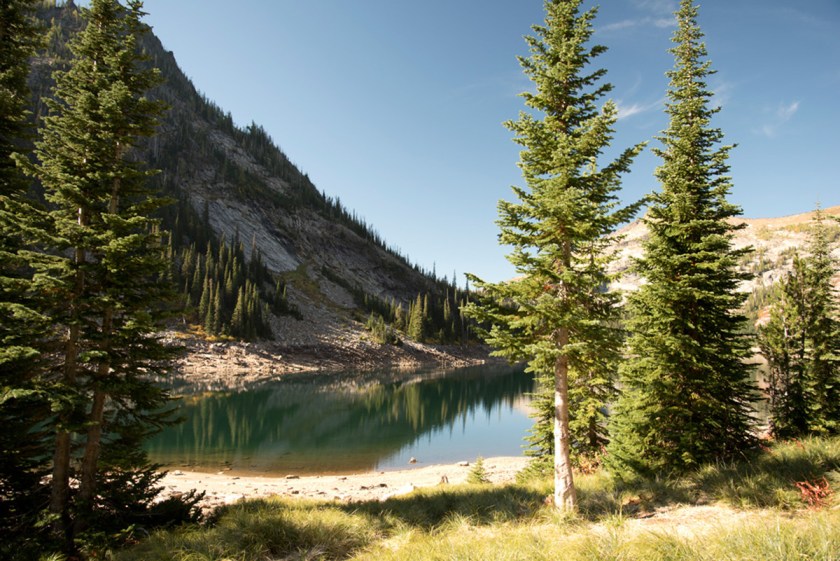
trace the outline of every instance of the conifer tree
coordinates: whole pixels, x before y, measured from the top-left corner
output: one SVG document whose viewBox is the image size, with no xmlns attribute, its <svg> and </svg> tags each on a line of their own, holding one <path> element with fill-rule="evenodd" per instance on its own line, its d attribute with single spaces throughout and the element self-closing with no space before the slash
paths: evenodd
<svg viewBox="0 0 840 561">
<path fill-rule="evenodd" d="M 25 232 L 38 226 L 36 210 L 26 195 L 30 183 L 14 161 L 32 135 L 29 124 L 26 103 L 29 98 L 29 92 L 26 82 L 29 71 L 28 59 L 34 53 L 38 35 L 33 18 L 34 2 L 17 0 L 3 3 L 0 7 L 0 320 L 0 373 L 4 388 L 17 385 L 10 377 L 27 377 L 19 371 L 27 370 L 26 365 L 38 357 L 38 350 L 33 348 L 40 319 L 31 302 L 32 280 L 27 270 L 27 262 L 31 257 L 25 250 L 31 241 Z"/>
<path fill-rule="evenodd" d="M 417 298 L 410 307 L 408 320 L 407 335 L 416 341 L 423 342 L 425 338 L 426 330 L 426 321 L 424 313 L 424 308 L 422 295 L 418 294 Z"/>
<path fill-rule="evenodd" d="M 798 437 L 813 434 L 835 434 L 840 432 L 840 321 L 836 294 L 830 281 L 837 271 L 822 214 L 819 210 L 815 213 L 806 256 L 794 255 L 792 270 L 781 281 L 781 291 L 776 301 L 772 303 L 769 322 L 758 330 L 759 346 L 768 363 L 771 431 L 778 438 Z"/>
<path fill-rule="evenodd" d="M 15 161 L 32 137 L 26 105 L 30 95 L 26 83 L 29 72 L 28 61 L 40 40 L 40 34 L 32 17 L 37 2 L 30 0 L 10 0 L 0 4 L 0 427 L 0 535 L 6 536 L 0 545 L 0 559 L 20 554 L 25 542 L 37 543 L 36 523 L 45 488 L 41 482 L 47 468 L 43 459 L 49 449 L 47 437 L 39 427 L 49 415 L 49 404 L 45 394 L 43 374 L 48 370 L 46 341 L 49 333 L 47 318 L 41 313 L 39 294 L 42 288 L 32 276 L 29 262 L 35 258 L 28 246 L 39 237 L 40 214 L 26 196 L 30 182 L 21 172 Z"/>
<path fill-rule="evenodd" d="M 551 396 L 537 425 L 550 428 L 554 456 L 555 506 L 560 509 L 574 509 L 576 502 L 572 473 L 571 446 L 577 435 L 570 433 L 569 412 L 577 412 L 583 403 L 570 402 L 570 387 L 579 387 L 592 363 L 608 366 L 602 377 L 612 380 L 610 371 L 619 359 L 621 335 L 616 327 L 618 296 L 603 289 L 611 280 L 605 268 L 614 257 L 607 238 L 620 224 L 632 218 L 639 205 L 620 209 L 616 195 L 621 178 L 644 145 L 632 147 L 601 168 L 597 161 L 611 141 L 618 111 L 610 100 L 599 109 L 597 105 L 612 87 L 603 81 L 606 71 L 590 69 L 591 60 L 606 50 L 603 46 L 589 46 L 596 9 L 580 12 L 581 1 L 546 0 L 546 25 L 534 27 L 535 36 L 527 38 L 532 56 L 519 59 L 526 75 L 534 82 L 536 92 L 522 94 L 530 111 L 521 113 L 518 121 L 506 123 L 523 149 L 520 164 L 527 188 L 513 188 L 519 202 L 499 202 L 500 242 L 514 247 L 508 258 L 520 275 L 516 280 L 492 284 L 468 275 L 478 288 L 483 300 L 467 306 L 465 312 L 490 328 L 485 339 L 496 348 L 495 354 L 514 360 L 525 360 Z"/>
<path fill-rule="evenodd" d="M 727 160 L 731 146 L 721 146 L 722 132 L 710 124 L 719 108 L 711 106 L 712 97 L 705 80 L 712 72 L 697 21 L 697 9 L 691 0 L 682 0 L 677 15 L 678 27 L 673 36 L 675 67 L 667 73 L 670 79 L 667 108 L 671 123 L 659 139 L 664 147 L 653 151 L 663 160 L 656 173 L 662 189 L 651 196 L 649 209 L 644 221 L 651 234 L 635 269 L 648 281 L 628 297 L 629 355 L 622 369 L 622 394 L 612 420 L 608 464 L 616 473 L 659 473 L 689 469 L 703 462 L 730 458 L 751 446 L 752 385 L 750 379 L 751 342 L 743 333 L 745 318 L 737 311 L 747 296 L 736 290 L 745 276 L 737 271 L 738 260 L 750 250 L 732 248 L 733 231 L 739 228 L 727 220 L 740 214 L 740 209 L 726 200 L 731 188 Z"/>
<path fill-rule="evenodd" d="M 815 397 L 811 405 L 813 413 L 812 430 L 820 434 L 840 434 L 840 306 L 837 293 L 831 280 L 838 271 L 837 264 L 832 255 L 832 248 L 822 212 L 818 208 L 811 234 L 808 259 L 810 264 L 808 277 L 810 314 L 808 325 L 811 344 L 811 383 Z"/>
<path fill-rule="evenodd" d="M 403 331 L 407 331 L 407 327 L 405 317 L 405 312 L 403 307 L 401 304 L 394 302 L 392 307 L 393 311 L 392 315 L 393 319 L 393 325 L 396 330 Z"/>
<path fill-rule="evenodd" d="M 156 335 L 163 301 L 169 294 L 166 282 L 165 242 L 151 213 L 163 203 L 151 195 L 146 185 L 150 173 L 129 154 L 140 138 L 152 136 L 163 105 L 144 96 L 159 80 L 157 71 L 147 68 L 137 42 L 147 28 L 142 22 L 142 1 L 130 0 L 125 8 L 115 0 L 92 0 L 89 9 L 81 9 L 88 25 L 70 44 L 73 57 L 67 70 L 55 74 L 56 84 L 36 152 L 39 162 L 32 172 L 42 183 L 49 203 L 54 252 L 62 257 L 58 265 L 40 271 L 56 283 L 55 291 L 64 311 L 52 319 L 61 327 L 60 388 L 76 398 L 59 411 L 54 450 L 50 509 L 70 553 L 74 546 L 74 532 L 84 529 L 97 501 L 97 485 L 114 465 L 106 465 L 101 452 L 105 440 L 114 451 L 130 440 L 136 453 L 118 460 L 120 469 L 145 469 L 135 437 L 162 422 L 157 414 L 147 413 L 164 405 L 167 394 L 155 386 L 148 374 L 162 373 L 162 362 L 169 354 Z M 83 448 L 78 472 L 70 462 L 72 434 Z M 70 498 L 70 477 L 79 479 L 79 491 Z"/>
</svg>

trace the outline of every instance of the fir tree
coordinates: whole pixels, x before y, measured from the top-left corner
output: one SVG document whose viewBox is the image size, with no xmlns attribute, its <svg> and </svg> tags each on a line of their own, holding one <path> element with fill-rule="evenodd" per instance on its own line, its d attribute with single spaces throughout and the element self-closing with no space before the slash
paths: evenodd
<svg viewBox="0 0 840 561">
<path fill-rule="evenodd" d="M 403 331 L 407 331 L 407 328 L 404 309 L 402 305 L 395 302 L 392 307 L 393 311 L 392 315 L 393 319 L 393 325 L 396 330 Z"/>
<path fill-rule="evenodd" d="M 424 308 L 422 295 L 418 294 L 417 298 L 410 307 L 408 320 L 407 335 L 415 341 L 422 342 L 425 340 L 426 328 L 426 320 L 424 314 Z"/>
<path fill-rule="evenodd" d="M 46 489 L 42 483 L 46 467 L 44 459 L 49 449 L 48 435 L 40 428 L 50 415 L 44 377 L 49 365 L 46 359 L 49 349 L 45 345 L 49 335 L 49 322 L 42 312 L 40 294 L 45 287 L 33 278 L 30 261 L 41 258 L 29 250 L 30 244 L 39 240 L 40 214 L 26 196 L 30 182 L 21 172 L 15 161 L 32 137 L 26 105 L 30 95 L 26 83 L 29 72 L 28 62 L 41 38 L 32 17 L 37 2 L 30 0 L 10 0 L 0 4 L 0 424 L 3 428 L 0 432 L 0 532 L 5 538 L 0 545 L 0 558 L 22 555 L 21 548 L 38 546 L 37 520 Z"/>
<path fill-rule="evenodd" d="M 518 121 L 507 123 L 522 148 L 520 165 L 528 188 L 514 188 L 519 203 L 500 202 L 500 242 L 514 247 L 508 258 L 521 276 L 517 280 L 495 284 L 472 277 L 483 296 L 481 302 L 466 306 L 466 312 L 490 328 L 485 339 L 496 348 L 495 354 L 526 361 L 550 395 L 540 409 L 537 425 L 544 450 L 550 444 L 554 454 L 555 504 L 557 508 L 574 508 L 576 500 L 572 474 L 571 448 L 587 438 L 570 432 L 570 411 L 577 415 L 590 408 L 584 402 L 602 398 L 587 391 L 577 393 L 575 388 L 583 388 L 592 366 L 606 367 L 600 377 L 612 383 L 612 371 L 619 358 L 621 335 L 616 326 L 618 296 L 603 290 L 611 281 L 605 267 L 614 258 L 607 237 L 636 212 L 638 205 L 619 209 L 616 195 L 621 177 L 643 145 L 627 149 L 616 159 L 600 168 L 597 161 L 611 141 L 617 116 L 616 104 L 607 101 L 599 111 L 597 104 L 612 87 L 602 81 L 606 71 L 588 69 L 592 59 L 605 51 L 603 46 L 589 46 L 596 9 L 580 13 L 580 1 L 545 1 L 546 25 L 533 27 L 536 35 L 528 38 L 531 56 L 520 60 L 525 72 L 534 83 L 536 92 L 522 94 L 530 111 L 521 113 Z"/>
<path fill-rule="evenodd" d="M 827 229 L 824 224 L 822 212 L 818 209 L 812 229 L 808 257 L 810 265 L 808 277 L 810 315 L 808 324 L 811 347 L 811 382 L 814 398 L 811 404 L 812 412 L 812 430 L 817 433 L 840 434 L 840 306 L 837 295 L 831 280 L 838 270 L 836 262 L 833 258 Z"/>
<path fill-rule="evenodd" d="M 150 412 L 166 403 L 166 393 L 155 386 L 148 374 L 162 373 L 162 361 L 170 355 L 154 333 L 159 327 L 162 301 L 170 294 L 166 282 L 165 242 L 150 214 L 162 204 L 146 188 L 149 173 L 129 155 L 137 140 L 152 135 L 163 105 L 145 97 L 145 92 L 158 83 L 158 73 L 144 66 L 146 62 L 138 48 L 138 39 L 147 29 L 141 22 L 142 2 L 131 0 L 124 9 L 116 0 L 92 0 L 89 9 L 82 9 L 88 26 L 71 42 L 72 59 L 68 70 L 55 73 L 56 84 L 36 153 L 40 162 L 32 172 L 42 183 L 49 202 L 54 251 L 63 257 L 58 265 L 41 271 L 56 282 L 55 292 L 65 312 L 52 318 L 61 327 L 60 388 L 74 398 L 57 416 L 50 507 L 69 552 L 74 549 L 74 533 L 84 529 L 95 513 L 99 482 L 109 469 L 144 470 L 135 436 L 160 424 L 160 416 Z M 136 453 L 117 467 L 104 461 L 100 450 L 106 437 L 109 448 L 118 449 L 118 443 L 131 441 Z M 83 448 L 77 472 L 70 461 L 72 433 Z M 70 477 L 80 480 L 78 492 L 70 496 Z"/>
<path fill-rule="evenodd" d="M 655 173 L 663 189 L 653 195 L 644 221 L 651 234 L 635 269 L 648 281 L 629 297 L 629 357 L 621 371 L 623 392 L 613 418 L 608 464 L 615 472 L 659 473 L 689 469 L 707 461 L 730 458 L 752 446 L 751 424 L 753 390 L 750 378 L 751 341 L 742 333 L 746 319 L 737 311 L 747 296 L 736 291 L 745 276 L 737 272 L 738 262 L 750 249 L 734 250 L 731 243 L 735 227 L 727 220 L 740 214 L 740 209 L 726 200 L 730 187 L 727 160 L 731 146 L 720 146 L 722 132 L 709 124 L 719 109 L 711 106 L 712 95 L 704 80 L 712 73 L 696 18 L 697 9 L 691 0 L 682 0 L 677 16 L 678 26 L 673 37 L 676 65 L 670 72 L 667 111 L 671 123 L 659 139 L 664 147 L 654 151 L 663 161 Z"/>
<path fill-rule="evenodd" d="M 771 432 L 778 438 L 800 437 L 811 434 L 836 434 L 840 429 L 840 323 L 837 300 L 831 281 L 836 269 L 821 212 L 817 210 L 811 232 L 807 256 L 794 255 L 792 270 L 780 281 L 781 291 L 776 301 L 771 303 L 770 320 L 758 330 L 758 340 L 762 353 L 768 361 L 768 376 Z"/>
</svg>

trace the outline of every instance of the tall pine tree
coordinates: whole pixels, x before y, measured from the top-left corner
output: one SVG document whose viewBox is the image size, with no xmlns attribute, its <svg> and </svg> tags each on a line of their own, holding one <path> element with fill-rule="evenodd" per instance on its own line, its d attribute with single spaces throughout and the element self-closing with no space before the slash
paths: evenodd
<svg viewBox="0 0 840 561">
<path fill-rule="evenodd" d="M 578 419 L 602 408 L 601 384 L 610 388 L 622 338 L 617 326 L 618 296 L 605 290 L 611 279 L 605 269 L 614 256 L 607 237 L 622 223 L 633 217 L 638 205 L 620 209 L 616 195 L 621 178 L 643 145 L 625 150 L 618 158 L 599 168 L 598 159 L 611 142 L 618 111 L 609 100 L 599 109 L 597 104 L 612 87 L 602 81 L 606 70 L 589 68 L 591 60 L 606 50 L 602 45 L 589 46 L 596 9 L 580 12 L 581 1 L 551 0 L 545 2 L 545 25 L 533 27 L 535 35 L 527 38 L 531 56 L 519 59 L 525 73 L 533 82 L 537 91 L 522 94 L 530 111 L 520 113 L 518 121 L 506 123 L 523 149 L 519 163 L 527 188 L 513 188 L 519 202 L 499 202 L 500 242 L 514 247 L 508 258 L 521 276 L 516 280 L 491 284 L 471 276 L 483 298 L 465 308 L 467 313 L 489 327 L 485 339 L 496 348 L 495 354 L 517 361 L 527 360 L 529 370 L 537 374 L 549 396 L 537 425 L 538 437 L 549 441 L 542 448 L 553 447 L 556 508 L 575 509 L 576 500 L 572 472 L 571 448 L 588 442 L 588 431 L 570 433 L 570 415 Z M 602 422 L 595 413 L 592 424 Z M 590 400 L 596 400 L 597 406 L 589 407 Z"/>
<path fill-rule="evenodd" d="M 771 432 L 778 438 L 800 437 L 810 434 L 835 434 L 840 432 L 840 315 L 838 311 L 837 295 L 831 282 L 836 270 L 822 211 L 815 213 L 806 256 L 795 255 L 792 270 L 781 281 L 781 291 L 777 300 L 771 304 L 770 320 L 758 330 L 758 340 L 762 353 L 768 361 L 768 376 Z"/>
<path fill-rule="evenodd" d="M 750 340 L 742 333 L 745 319 L 737 311 L 746 297 L 736 289 L 744 276 L 737 271 L 738 260 L 750 250 L 732 248 L 733 225 L 728 220 L 741 212 L 726 199 L 731 187 L 727 160 L 731 146 L 721 146 L 722 132 L 711 126 L 711 118 L 720 109 L 712 106 L 712 97 L 705 80 L 712 72 L 697 21 L 697 9 L 691 0 L 682 0 L 677 16 L 678 26 L 673 37 L 675 66 L 668 74 L 670 81 L 667 107 L 670 123 L 660 140 L 664 146 L 654 152 L 663 160 L 656 172 L 662 190 L 654 194 L 644 221 L 651 235 L 644 245 L 644 255 L 636 264 L 636 270 L 648 281 L 629 297 L 629 356 L 621 371 L 623 392 L 613 417 L 608 462 L 615 472 L 658 473 L 688 469 L 704 462 L 731 457 L 752 445 L 751 426 Z"/>
<path fill-rule="evenodd" d="M 809 334 L 812 346 L 811 357 L 811 381 L 814 392 L 814 399 L 811 405 L 813 413 L 812 431 L 822 434 L 840 434 L 840 305 L 838 301 L 838 294 L 832 283 L 832 279 L 838 271 L 837 263 L 832 256 L 832 248 L 822 212 L 817 210 L 809 244 L 809 260 L 810 264 L 809 279 L 810 292 L 809 297 L 810 309 Z"/>
<path fill-rule="evenodd" d="M 147 469 L 139 446 L 141 437 L 162 421 L 153 411 L 166 403 L 166 393 L 156 387 L 148 375 L 163 373 L 168 352 L 155 335 L 168 288 L 163 280 L 168 268 L 164 258 L 165 242 L 151 213 L 162 204 L 145 186 L 150 173 L 131 154 L 139 139 L 153 135 L 162 106 L 144 94 L 159 81 L 157 70 L 150 69 L 137 44 L 147 27 L 141 23 L 142 1 L 130 0 L 125 8 L 115 0 L 92 0 L 90 8 L 82 10 L 88 25 L 70 44 L 73 57 L 67 70 L 55 74 L 56 85 L 36 151 L 39 162 L 32 172 L 42 183 L 51 208 L 52 250 L 62 259 L 39 272 L 54 280 L 55 310 L 54 323 L 61 328 L 57 392 L 66 397 L 57 417 L 49 509 L 68 552 L 74 551 L 74 533 L 84 529 L 100 503 L 99 486 L 113 480 L 118 471 Z M 71 494 L 70 479 L 79 480 L 78 490 Z M 80 448 L 78 462 L 71 462 L 76 445 Z M 122 457 L 102 453 L 106 443 L 106 452 L 123 451 Z"/>
<path fill-rule="evenodd" d="M 23 553 L 21 548 L 37 546 L 38 534 L 36 526 L 45 489 L 43 480 L 48 439 L 42 428 L 49 415 L 49 405 L 44 386 L 43 374 L 47 369 L 49 321 L 40 311 L 40 287 L 28 263 L 36 257 L 30 250 L 31 244 L 38 240 L 41 214 L 26 196 L 31 182 L 22 173 L 16 161 L 32 139 L 27 110 L 29 91 L 26 84 L 29 71 L 28 59 L 33 55 L 41 35 L 33 19 L 36 2 L 32 0 L 10 0 L 0 3 L 0 427 L 0 520 L 0 532 L 5 538 L 0 545 L 0 557 L 5 558 Z"/>
</svg>

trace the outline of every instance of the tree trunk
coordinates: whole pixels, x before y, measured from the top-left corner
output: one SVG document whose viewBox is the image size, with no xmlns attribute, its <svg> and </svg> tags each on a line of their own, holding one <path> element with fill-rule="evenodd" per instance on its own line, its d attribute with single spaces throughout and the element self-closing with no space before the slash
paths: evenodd
<svg viewBox="0 0 840 561">
<path fill-rule="evenodd" d="M 574 485 L 570 452 L 569 409 L 568 384 L 568 359 L 567 355 L 560 355 L 555 365 L 555 408 L 554 431 L 555 464 L 554 469 L 554 505 L 559 510 L 570 511 L 576 508 L 576 493 Z M 563 350 L 569 343 L 569 328 L 561 328 L 558 332 L 558 345 Z"/>
<path fill-rule="evenodd" d="M 91 411 L 88 420 L 89 424 L 84 454 L 81 466 L 80 484 L 77 503 L 80 512 L 75 521 L 74 526 L 76 532 L 83 530 L 87 527 L 87 516 L 93 511 L 93 501 L 95 496 L 97 469 L 101 446 L 102 429 L 104 416 L 104 407 L 106 399 L 106 393 L 98 388 L 94 393 Z"/>
<path fill-rule="evenodd" d="M 66 553 L 72 553 L 75 547 L 69 508 L 70 498 L 70 485 L 71 434 L 67 427 L 71 416 L 63 412 L 60 416 L 54 451 L 49 512 L 58 517 L 53 524 L 53 533 L 65 542 Z M 68 336 L 65 346 L 63 380 L 68 386 L 75 386 L 78 366 L 77 362 L 80 328 L 75 317 L 79 299 L 85 288 L 85 278 L 84 271 L 80 269 L 76 271 L 75 284 L 71 298 L 71 324 L 68 330 Z M 86 253 L 84 249 L 77 248 L 75 252 L 75 262 L 80 265 L 86 261 Z M 87 224 L 86 213 L 79 208 L 79 224 L 83 226 Z"/>
<path fill-rule="evenodd" d="M 71 553 L 74 544 L 69 509 L 69 493 L 71 437 L 69 431 L 59 430 L 56 435 L 51 484 L 51 492 L 49 512 L 57 517 L 52 526 L 52 531 L 55 536 L 64 543 L 65 553 Z"/>
<path fill-rule="evenodd" d="M 69 499 L 70 462 L 71 448 L 71 439 L 69 430 L 64 426 L 60 426 L 56 435 L 56 441 L 53 459 L 53 466 L 51 486 L 50 512 L 62 516 L 66 513 Z M 76 373 L 76 346 L 79 330 L 78 326 L 72 326 L 69 330 L 67 343 L 65 348 L 64 381 L 69 385 L 75 383 Z M 62 413 L 61 418 L 62 425 L 66 425 L 69 420 L 69 415 Z"/>
<path fill-rule="evenodd" d="M 93 509 L 93 501 L 95 496 L 98 467 L 103 429 L 105 405 L 107 394 L 101 387 L 102 381 L 106 379 L 110 372 L 110 358 L 108 354 L 111 350 L 110 342 L 113 323 L 114 310 L 113 306 L 107 306 L 103 313 L 101 332 L 104 341 L 101 350 L 106 353 L 106 357 L 98 366 L 92 405 L 88 420 L 88 427 L 84 455 L 82 460 L 78 500 L 81 511 L 85 514 L 90 514 Z M 121 183 L 119 177 L 113 181 L 111 197 L 109 205 L 109 213 L 116 214 L 118 210 L 120 187 Z M 84 529 L 87 524 L 84 516 L 79 516 L 75 522 L 75 527 L 77 531 Z M 117 148 L 117 158 L 120 151 L 118 143 Z"/>
</svg>

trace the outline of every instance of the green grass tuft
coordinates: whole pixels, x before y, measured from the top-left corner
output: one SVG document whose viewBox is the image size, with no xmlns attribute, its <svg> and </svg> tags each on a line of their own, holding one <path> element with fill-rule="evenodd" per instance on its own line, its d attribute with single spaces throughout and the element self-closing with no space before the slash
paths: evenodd
<svg viewBox="0 0 840 561">
<path fill-rule="evenodd" d="M 122 554 L 118 559 L 144 561 L 167 560 L 190 561 L 254 560 L 287 558 L 306 559 L 344 559 L 383 536 L 384 527 L 381 522 L 363 514 L 348 512 L 340 506 L 311 501 L 265 500 L 252 500 L 225 507 L 217 514 L 215 523 L 208 527 L 189 527 L 175 531 L 158 533 L 142 544 Z"/>
</svg>

